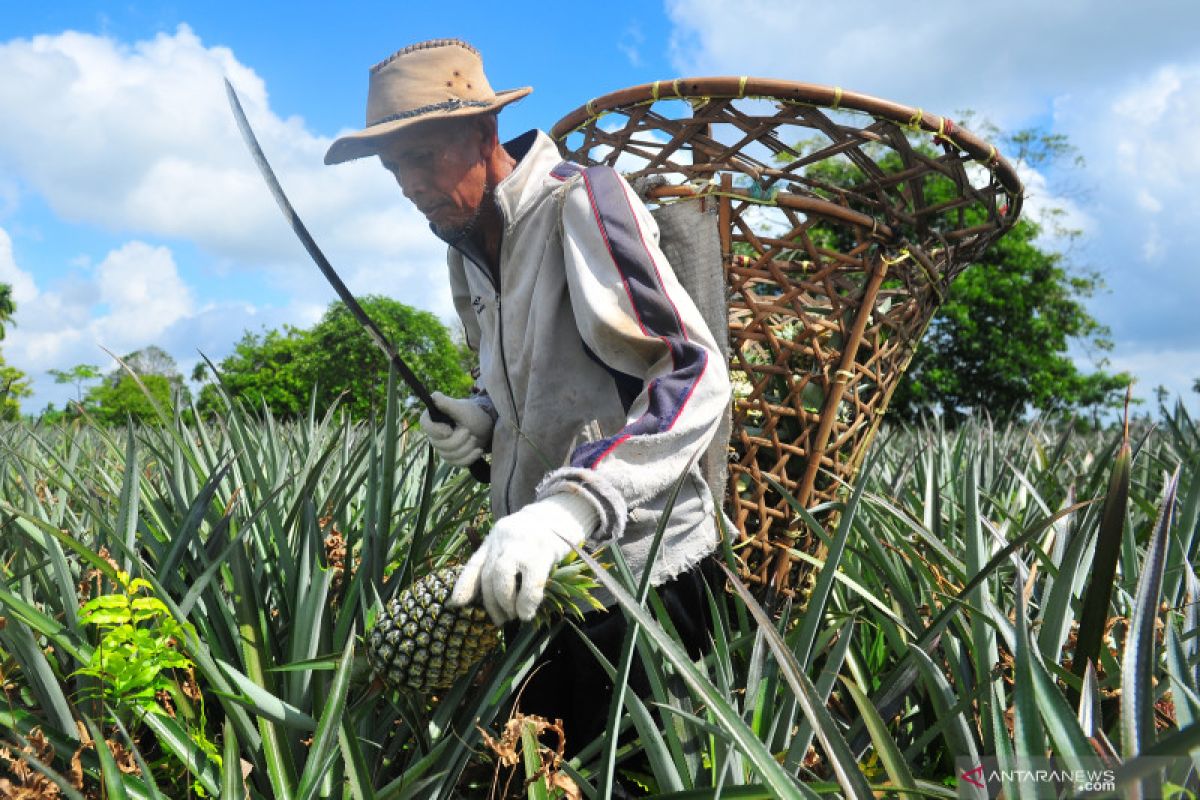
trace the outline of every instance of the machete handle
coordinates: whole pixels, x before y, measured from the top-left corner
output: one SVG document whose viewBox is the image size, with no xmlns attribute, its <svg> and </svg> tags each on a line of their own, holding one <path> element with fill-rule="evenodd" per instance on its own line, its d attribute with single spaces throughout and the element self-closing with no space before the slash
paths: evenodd
<svg viewBox="0 0 1200 800">
<path fill-rule="evenodd" d="M 491 483 L 490 464 L 482 457 L 481 457 L 468 466 L 469 472 L 476 481 L 483 484 Z M 431 420 L 441 424 L 447 424 L 452 428 L 457 427 L 456 422 L 430 399 L 427 408 Z"/>
<path fill-rule="evenodd" d="M 469 472 L 476 481 L 483 484 L 489 484 L 491 481 L 490 464 L 481 457 L 469 466 Z"/>
</svg>

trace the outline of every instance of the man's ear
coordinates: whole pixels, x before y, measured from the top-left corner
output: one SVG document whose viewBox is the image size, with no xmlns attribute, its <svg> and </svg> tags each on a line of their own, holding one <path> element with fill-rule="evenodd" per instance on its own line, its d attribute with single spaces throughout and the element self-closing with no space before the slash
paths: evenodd
<svg viewBox="0 0 1200 800">
<path fill-rule="evenodd" d="M 487 113 L 476 118 L 476 128 L 480 136 L 480 155 L 486 158 L 499 146 L 498 135 L 498 123 L 496 114 Z"/>
</svg>

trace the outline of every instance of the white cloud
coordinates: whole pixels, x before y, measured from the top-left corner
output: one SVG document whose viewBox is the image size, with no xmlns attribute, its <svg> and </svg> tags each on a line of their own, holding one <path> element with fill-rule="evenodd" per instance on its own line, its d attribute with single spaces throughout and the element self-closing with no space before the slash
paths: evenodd
<svg viewBox="0 0 1200 800">
<path fill-rule="evenodd" d="M 1200 150 L 1195 143 L 1195 131 L 1200 125 L 1200 54 L 1191 59 L 1129 74 L 1116 83 L 1077 92 L 1056 105 L 1053 125 L 1077 144 L 1089 163 L 1087 170 L 1094 188 L 1090 206 L 1097 221 L 1089 250 L 1090 259 L 1103 273 L 1111 291 L 1092 303 L 1096 315 L 1112 326 L 1115 341 L 1137 353 L 1200 348 L 1200 336 L 1194 324 L 1195 299 L 1200 296 L 1200 272 L 1196 268 L 1200 234 L 1195 221 L 1200 215 L 1200 198 L 1194 188 L 1200 183 Z M 1195 360 L 1186 368 L 1200 374 Z M 1125 363 L 1136 366 L 1139 359 L 1130 356 Z"/>
<path fill-rule="evenodd" d="M 1200 335 L 1194 323 L 1200 280 L 1196 253 L 1200 253 L 1200 152 L 1195 133 L 1200 127 L 1200 6 L 1160 0 L 1141 3 L 1021 0 L 982 11 L 977 4 L 943 1 L 912 5 L 869 0 L 794 3 L 781 0 L 744 0 L 737 5 L 737 25 L 729 24 L 732 4 L 723 0 L 668 0 L 672 60 L 680 74 L 746 74 L 837 85 L 942 114 L 968 109 L 1010 131 L 1033 125 L 1065 135 L 1087 162 L 1083 172 L 1071 175 L 1052 166 L 1017 166 L 1026 187 L 1025 215 L 1035 219 L 1050 209 L 1064 210 L 1058 222 L 1083 232 L 1068 254 L 1073 262 L 1100 272 L 1110 291 L 1088 301 L 1091 313 L 1111 328 L 1115 345 L 1111 368 L 1136 373 L 1143 396 L 1160 383 L 1185 396 L 1200 370 Z"/>
<path fill-rule="evenodd" d="M 14 318 L 17 324 L 3 344 L 6 360 L 36 377 L 46 370 L 95 359 L 100 345 L 119 353 L 148 345 L 175 323 L 193 312 L 192 291 L 181 281 L 172 255 L 168 248 L 132 241 L 107 254 L 97 266 L 75 270 L 49 287 L 37 287 L 32 275 L 23 271 L 2 255 L 7 235 L 0 233 L 0 280 L 14 282 L 17 309 Z"/>
<path fill-rule="evenodd" d="M 1109 371 L 1117 372 L 1126 371 L 1138 377 L 1134 387 L 1134 395 L 1150 403 L 1153 409 L 1155 388 L 1164 386 L 1173 398 L 1180 398 L 1190 405 L 1194 405 L 1195 395 L 1191 390 L 1195 380 L 1200 377 L 1200 347 L 1145 350 L 1130 348 L 1122 348 L 1110 357 Z"/>
<path fill-rule="evenodd" d="M 330 139 L 311 132 L 300 117 L 281 119 L 271 111 L 265 83 L 223 46 L 206 47 L 187 26 L 131 45 L 106 37 L 73 32 L 0 42 L 0 168 L 43 197 L 54 213 L 69 221 L 97 224 L 130 237 L 187 240 L 220 259 L 273 273 L 282 286 L 316 299 L 328 293 L 281 216 L 237 132 L 221 81 L 226 75 L 236 87 L 250 122 L 290 197 L 334 263 L 351 273 L 363 265 L 387 264 L 409 277 L 404 294 L 415 304 L 430 308 L 441 302 L 441 287 L 425 278 L 429 265 L 442 263 L 442 247 L 430 236 L 417 212 L 403 200 L 390 177 L 373 160 L 328 168 L 321 163 Z M 383 287 L 353 287 L 365 293 Z"/>
<path fill-rule="evenodd" d="M 645 43 L 645 36 L 637 23 L 631 23 L 623 32 L 617 44 L 618 49 L 623 53 L 632 67 L 641 67 L 644 62 L 641 51 Z"/>
<path fill-rule="evenodd" d="M 1151 72 L 1131 75 L 1119 84 L 1079 94 L 1057 108 L 1056 121 L 1094 155 L 1091 165 L 1103 171 L 1105 180 L 1115 180 L 1142 211 L 1156 215 L 1165 208 L 1181 211 L 1189 217 L 1200 211 L 1200 199 L 1194 189 L 1196 176 L 1200 176 L 1200 148 L 1196 145 L 1195 132 L 1200 123 L 1200 56 L 1198 52 L 1190 61 L 1164 65 Z"/>
<path fill-rule="evenodd" d="M 19 306 L 37 297 L 37 289 L 32 276 L 18 267 L 14 258 L 11 238 L 5 229 L 0 228 L 0 283 L 11 286 L 15 303 Z"/>
<path fill-rule="evenodd" d="M 133 240 L 109 252 L 93 266 L 90 259 L 79 259 L 75 269 L 49 285 L 39 286 L 34 276 L 16 264 L 7 232 L 0 228 L 0 282 L 13 284 L 16 303 L 15 326 L 9 329 L 3 344 L 4 360 L 34 378 L 35 395 L 24 403 L 26 411 L 37 411 L 49 404 L 60 405 L 75 394 L 72 388 L 50 383 L 46 371 L 83 363 L 100 364 L 105 370 L 113 366 L 101 347 L 119 355 L 153 344 L 161 346 L 177 359 L 185 376 L 202 352 L 217 360 L 228 354 L 241 331 L 277 328 L 285 323 L 310 326 L 324 310 L 324 306 L 295 302 L 261 310 L 248 303 L 210 303 L 198 308 L 192 289 L 181 278 L 170 249 Z"/>
<path fill-rule="evenodd" d="M 15 182 L 0 175 L 0 220 L 11 215 L 15 212 L 19 205 L 20 192 Z"/>
<path fill-rule="evenodd" d="M 17 268 L 8 234 L 0 229 L 0 281 L 15 285 L 18 323 L 4 343 L 5 358 L 34 377 L 37 394 L 26 406 L 28 411 L 65 400 L 71 390 L 49 384 L 45 370 L 107 361 L 100 344 L 119 354 L 155 343 L 173 354 L 186 372 L 202 352 L 219 361 L 244 331 L 314 323 L 334 296 L 279 212 L 237 131 L 221 79 L 227 76 L 237 89 L 249 120 L 289 197 L 326 253 L 355 294 L 385 294 L 451 319 L 453 312 L 444 268 L 444 247 L 374 159 L 326 168 L 321 161 L 332 138 L 313 132 L 300 117 L 281 118 L 270 109 L 267 86 L 226 47 L 206 46 L 186 25 L 134 44 L 72 31 L 0 43 L 0 219 L 19 211 L 21 195 L 38 196 L 60 220 L 105 228 L 126 242 L 107 253 L 81 253 L 69 261 L 65 275 L 52 281 Z M 221 290 L 220 282 L 269 288 L 273 295 L 226 299 L 237 290 Z M 182 274 L 174 256 L 195 246 L 197 269 Z M 189 285 L 186 275 L 203 274 L 207 285 Z M 19 217 L 6 223 L 13 234 L 23 230 Z"/>
<path fill-rule="evenodd" d="M 1138 207 L 1152 214 L 1160 212 L 1163 207 L 1161 201 L 1144 188 L 1140 188 L 1136 194 L 1136 200 Z"/>
<path fill-rule="evenodd" d="M 947 0 L 912 4 L 867 0 L 740 0 L 667 0 L 667 12 L 675 27 L 670 37 L 671 59 L 680 74 L 744 74 L 837 85 L 947 115 L 968 107 L 983 112 L 1005 128 L 1044 112 L 1048 98 L 1119 79 L 1131 70 L 1141 70 L 1195 50 L 1198 11 L 1190 5 L 1164 0 L 1127 3 L 1120 0 L 1064 1 L 1024 0 L 989 6 Z"/>
<path fill-rule="evenodd" d="M 113 339 L 129 343 L 151 342 L 169 326 L 192 312 L 192 292 L 180 278 L 171 252 L 165 247 L 154 247 L 138 241 L 133 241 L 112 252 L 96 267 L 94 279 L 98 290 L 98 301 L 108 307 L 105 324 L 96 331 L 102 339 Z"/>
<path fill-rule="evenodd" d="M 1152 261 L 1160 257 L 1163 252 L 1163 245 L 1162 236 L 1156 224 L 1152 222 L 1148 224 L 1148 232 L 1142 244 L 1141 250 L 1142 258 L 1146 261 Z"/>
<path fill-rule="evenodd" d="M 1024 188 L 1024 194 L 1021 214 L 1025 218 L 1034 220 L 1043 226 L 1039 242 L 1041 246 L 1054 247 L 1067 245 L 1060 231 L 1076 232 L 1082 235 L 1094 232 L 1097 223 L 1076 198 L 1066 196 L 1055 191 L 1045 173 L 1024 162 L 1018 162 L 1014 166 Z"/>
</svg>

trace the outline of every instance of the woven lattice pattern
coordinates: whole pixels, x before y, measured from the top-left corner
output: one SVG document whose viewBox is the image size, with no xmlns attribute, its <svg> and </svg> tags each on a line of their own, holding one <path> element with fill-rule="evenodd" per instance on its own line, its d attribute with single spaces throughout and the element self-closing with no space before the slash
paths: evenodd
<svg viewBox="0 0 1200 800">
<path fill-rule="evenodd" d="M 728 296 L 731 375 L 735 384 L 727 506 L 737 527 L 744 578 L 787 592 L 800 575 L 793 551 L 813 551 L 816 545 L 777 486 L 824 519 L 862 460 L 891 395 L 952 279 L 1017 219 L 1021 200 L 1021 182 L 996 149 L 942 117 L 832 87 L 745 78 L 706 78 L 647 84 L 594 100 L 561 120 L 552 131 L 566 156 L 583 164 L 612 164 L 638 186 L 655 186 L 646 193 L 650 203 L 687 202 L 717 203 Z"/>
</svg>

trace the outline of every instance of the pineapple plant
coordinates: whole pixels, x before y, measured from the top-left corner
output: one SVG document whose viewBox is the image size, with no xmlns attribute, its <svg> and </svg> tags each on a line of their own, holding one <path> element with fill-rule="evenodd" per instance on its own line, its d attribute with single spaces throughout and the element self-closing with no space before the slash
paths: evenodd
<svg viewBox="0 0 1200 800">
<path fill-rule="evenodd" d="M 476 605 L 452 607 L 447 602 L 463 567 L 459 565 L 435 570 L 418 579 L 384 606 L 366 637 L 366 652 L 373 676 L 393 691 L 413 690 L 424 693 L 447 688 L 496 648 L 500 641 L 500 633 L 483 608 Z M 573 555 L 553 570 L 547 582 L 545 596 L 534 624 L 545 625 L 564 615 L 580 617 L 589 609 L 604 609 L 589 591 L 597 585 L 584 564 Z"/>
<path fill-rule="evenodd" d="M 432 689 L 438 627 L 443 661 L 457 642 L 460 662 L 435 679 L 470 668 L 461 652 L 490 634 L 457 631 L 443 605 L 457 572 L 437 573 L 461 555 L 488 499 L 465 472 L 443 469 L 393 409 L 381 426 L 315 418 L 280 426 L 233 406 L 221 424 L 138 426 L 116 432 L 80 425 L 50 429 L 0 423 L 0 781 L 29 796 L 232 797 L 488 797 L 499 753 L 486 751 L 548 634 L 530 624 L 488 640 L 486 670 L 475 668 L 447 691 Z M 1120 456 L 1124 436 L 1057 426 L 1051 421 L 899 429 L 885 439 L 841 508 L 837 529 L 816 531 L 831 546 L 815 571 L 807 611 L 772 620 L 735 576 L 712 599 L 714 651 L 696 663 L 616 556 L 614 569 L 586 573 L 578 560 L 561 565 L 548 586 L 541 622 L 593 606 L 578 584 L 595 579 L 632 623 L 611 683 L 625 687 L 635 666 L 647 673 L 649 696 L 613 689 L 610 726 L 569 767 L 586 797 L 610 797 L 627 764 L 645 754 L 650 767 L 636 776 L 653 793 L 698 796 L 735 785 L 741 797 L 804 797 L 810 784 L 846 796 L 953 797 L 954 759 L 1000 752 L 1011 766 L 1048 753 L 1065 762 L 1110 758 L 1120 783 L 1195 785 L 1200 650 L 1197 566 L 1200 446 L 1196 423 L 1181 410 L 1161 427 L 1136 433 L 1133 457 Z M 99 593 L 85 582 L 98 571 L 105 586 L 118 586 L 121 570 L 145 581 L 185 634 L 173 645 L 192 665 L 160 671 L 167 689 L 144 707 L 121 710 L 80 694 L 99 641 L 81 608 Z M 1101 573 L 1096 542 L 1103 534 L 1117 563 L 1093 669 L 1073 680 L 1090 577 Z M 415 654 L 423 624 L 431 627 L 417 689 L 389 673 L 406 624 L 369 597 L 394 598 L 402 611 L 408 585 Z M 531 733 L 501 748 L 524 760 L 530 795 L 558 772 Z M 385 698 L 355 679 L 362 650 L 399 697 Z M 1129 487 L 1124 509 L 1109 513 L 1103 500 L 1114 473 Z M 370 653 L 372 637 L 394 647 L 387 660 Z M 361 648 L 361 621 L 377 626 Z"/>
</svg>

